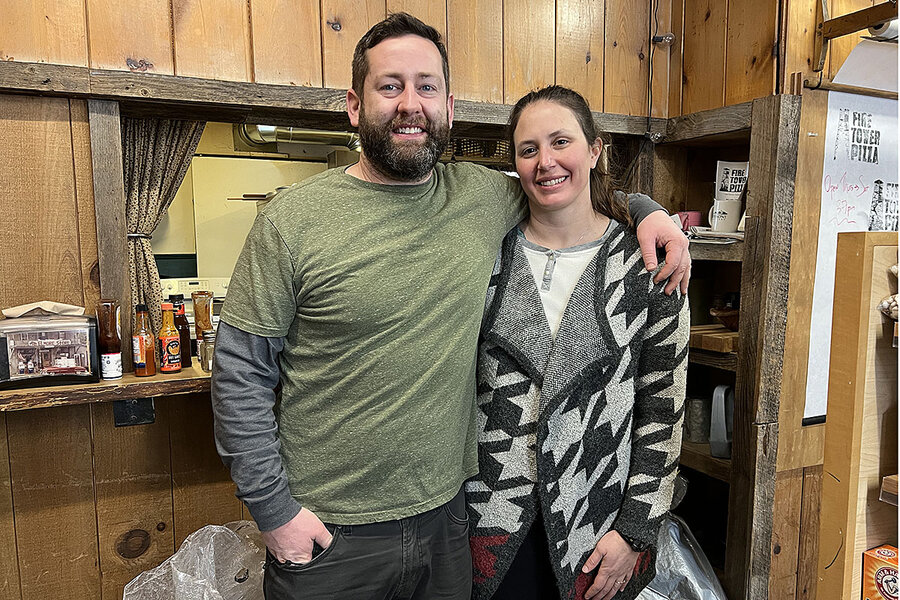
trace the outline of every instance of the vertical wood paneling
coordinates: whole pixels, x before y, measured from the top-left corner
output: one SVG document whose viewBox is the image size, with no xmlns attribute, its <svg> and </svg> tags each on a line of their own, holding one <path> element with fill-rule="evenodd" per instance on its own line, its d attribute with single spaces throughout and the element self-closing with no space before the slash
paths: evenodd
<svg viewBox="0 0 900 600">
<path fill-rule="evenodd" d="M 20 600 L 19 576 L 12 494 L 9 467 L 9 458 L 7 440 L 6 418 L 4 414 L 0 413 L 0 600 Z"/>
<path fill-rule="evenodd" d="M 796 600 L 812 600 L 816 598 L 817 582 L 817 567 L 819 548 L 819 536 L 823 468 L 822 464 L 803 468 L 804 476 L 801 515 L 800 537 Z"/>
<path fill-rule="evenodd" d="M 828 79 L 834 79 L 847 57 L 859 42 L 862 35 L 868 35 L 867 29 L 859 32 L 835 39 L 830 42 L 826 67 Z M 873 6 L 877 0 L 830 0 L 830 19 Z"/>
<path fill-rule="evenodd" d="M 172 46 L 171 0 L 135 0 L 127 2 L 116 0 L 86 0 L 89 43 L 90 64 L 92 68 L 124 70 L 174 74 Z"/>
<path fill-rule="evenodd" d="M 252 57 L 249 12 L 247 0 L 172 0 L 175 59 L 175 74 L 179 75 L 221 80 L 252 81 Z"/>
<path fill-rule="evenodd" d="M 785 19 L 785 38 L 781 48 L 784 55 L 784 67 L 782 75 L 782 89 L 787 93 L 790 89 L 790 78 L 792 73 L 800 73 L 809 74 L 813 68 L 812 59 L 815 37 L 816 23 L 815 25 L 816 2 L 821 0 L 786 0 Z"/>
<path fill-rule="evenodd" d="M 685 0 L 670 0 L 671 30 L 676 37 L 675 42 L 669 49 L 668 80 L 668 91 L 667 116 L 672 117 L 682 115 L 683 70 L 685 35 L 684 25 L 685 15 Z"/>
<path fill-rule="evenodd" d="M 605 10 L 604 3 L 591 0 L 557 0 L 556 24 L 556 63 L 555 67 L 556 83 L 574 89 L 583 95 L 593 110 L 601 110 L 603 106 L 604 58 L 604 28 Z"/>
<path fill-rule="evenodd" d="M 92 470 L 90 416 L 87 405 L 9 413 L 7 418 L 10 470 L 14 504 L 22 594 L 23 600 L 46 600 L 52 598 L 64 598 L 68 600 L 96 600 L 100 595 L 100 577 L 98 567 L 97 533 Z"/>
<path fill-rule="evenodd" d="M 503 5 L 504 100 L 507 104 L 513 104 L 523 95 L 532 90 L 554 83 L 555 71 L 554 65 L 555 7 L 553 0 L 504 0 Z"/>
<path fill-rule="evenodd" d="M 726 46 L 726 84 L 725 105 L 731 105 L 774 94 L 776 65 L 774 49 L 778 26 L 777 19 L 777 2 L 761 2 L 757 0 L 729 0 Z"/>
<path fill-rule="evenodd" d="M 676 42 L 668 48 L 651 44 L 652 62 L 651 83 L 652 99 L 651 114 L 655 117 L 667 117 L 669 113 L 670 77 L 675 76 L 680 85 L 681 34 L 679 30 L 676 34 Z M 650 13 L 651 25 L 651 30 L 659 35 L 674 31 L 674 23 L 676 19 L 680 29 L 683 0 L 654 0 L 653 4 L 654 10 Z M 677 61 L 677 69 L 673 64 Z M 679 12 L 678 17 L 673 13 Z"/>
<path fill-rule="evenodd" d="M 447 0 L 386 0 L 386 13 L 406 12 L 410 14 L 436 29 L 445 39 L 446 45 L 447 27 Z"/>
<path fill-rule="evenodd" d="M 100 297 L 99 267 L 93 186 L 93 171 L 91 153 L 88 111 L 86 100 L 69 99 L 74 172 L 74 187 L 78 220 L 78 231 L 82 284 L 83 306 L 88 307 L 95 306 Z"/>
<path fill-rule="evenodd" d="M 143 571 L 157 566 L 174 552 L 172 487 L 167 405 L 157 405 L 155 424 L 115 427 L 112 403 L 90 405 L 93 435 L 94 470 L 102 595 L 103 600 L 121 599 L 124 585 Z"/>
<path fill-rule="evenodd" d="M 0 306 L 4 307 L 42 300 L 52 300 L 81 306 L 83 297 L 78 235 L 78 214 L 75 204 L 72 141 L 69 118 L 69 101 L 64 98 L 44 98 L 25 96 L 0 95 L 0 184 L 0 212 L 3 216 L 3 233 L 0 242 Z"/>
<path fill-rule="evenodd" d="M 448 49 L 450 64 L 451 90 L 457 98 L 494 103 L 503 103 L 503 13 L 502 0 L 447 0 L 448 24 Z"/>
<path fill-rule="evenodd" d="M 241 504 L 235 497 L 235 487 L 215 448 L 211 402 L 208 393 L 188 396 L 181 396 L 159 401 L 168 403 L 172 468 L 172 491 L 174 506 L 174 536 L 176 548 L 193 532 L 208 524 L 223 524 L 241 518 Z"/>
<path fill-rule="evenodd" d="M 321 36 L 320 25 L 319 0 L 250 0 L 253 49 L 254 81 L 260 83 L 283 84 L 316 87 L 322 87 Z"/>
<path fill-rule="evenodd" d="M 351 87 L 351 65 L 354 49 L 360 38 L 375 24 L 385 17 L 385 0 L 322 0 L 323 77 L 325 87 L 342 89 Z"/>
<path fill-rule="evenodd" d="M 31 62 L 40 62 L 84 66 L 88 65 L 87 39 L 85 23 L 84 0 L 0 0 L 0 60 L 11 60 Z"/>
<path fill-rule="evenodd" d="M 725 35 L 726 3 L 719 0 L 685 0 L 684 20 L 683 99 L 682 112 L 685 114 L 723 106 L 725 89 Z"/>
<path fill-rule="evenodd" d="M 801 519 L 801 503 L 803 492 L 803 468 L 776 473 L 772 535 L 772 553 L 769 577 L 769 590 L 771 598 L 793 599 L 796 593 L 797 579 L 797 562 L 799 550 Z"/>
<path fill-rule="evenodd" d="M 649 64 L 649 33 L 648 29 L 650 14 L 648 3 L 608 2 L 606 15 L 605 50 L 604 111 L 610 113 L 636 115 L 647 115 Z"/>
</svg>

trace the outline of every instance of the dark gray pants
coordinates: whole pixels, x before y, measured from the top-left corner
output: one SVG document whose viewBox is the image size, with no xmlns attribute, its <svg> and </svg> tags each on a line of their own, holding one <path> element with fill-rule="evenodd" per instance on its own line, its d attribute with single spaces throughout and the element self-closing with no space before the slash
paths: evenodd
<svg viewBox="0 0 900 600">
<path fill-rule="evenodd" d="M 333 535 L 332 544 L 306 564 L 280 563 L 267 552 L 264 583 L 265 600 L 326 599 L 374 600 L 469 600 L 471 594 L 472 568 L 464 494 L 460 491 L 451 501 L 444 505 L 416 516 L 393 521 L 362 525 L 325 525 Z"/>
</svg>

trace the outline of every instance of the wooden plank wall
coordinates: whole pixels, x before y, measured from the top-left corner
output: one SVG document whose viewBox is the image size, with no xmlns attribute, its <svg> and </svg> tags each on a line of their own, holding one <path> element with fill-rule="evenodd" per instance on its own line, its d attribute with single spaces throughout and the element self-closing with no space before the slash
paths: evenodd
<svg viewBox="0 0 900 600">
<path fill-rule="evenodd" d="M 554 82 L 573 87 L 584 94 L 595 111 L 646 116 L 652 89 L 652 115 L 664 117 L 741 102 L 774 93 L 776 64 L 773 47 L 778 30 L 777 3 L 751 0 L 649 0 L 637 3 L 626 0 L 263 0 L 141 0 L 139 11 L 132 4 L 102 0 L 60 0 L 50 3 L 23 3 L 18 0 L 0 0 L 0 14 L 13 16 L 0 21 L 0 60 L 34 61 L 238 81 L 337 88 L 349 87 L 351 55 L 360 35 L 389 12 L 405 10 L 427 21 L 445 35 L 451 62 L 452 88 L 460 99 L 510 104 L 530 89 Z M 649 35 L 672 31 L 677 38 L 674 46 L 650 48 Z M 652 88 L 648 84 L 652 51 L 653 69 Z"/>
<path fill-rule="evenodd" d="M 114 428 L 111 404 L 73 406 L 0 414 L 0 600 L 120 598 L 123 586 L 137 574 L 169 557 L 188 533 L 206 524 L 241 519 L 242 511 L 225 468 L 219 460 L 212 441 L 212 417 L 208 395 L 157 399 L 157 421 L 152 425 Z M 0 198 L 4 235 L 0 237 L 0 307 L 48 299 L 91 307 L 99 296 L 98 252 L 95 225 L 90 136 L 86 101 L 0 95 L 0 188 L 5 192 Z"/>
<path fill-rule="evenodd" d="M 496 103 L 513 102 L 524 92 L 550 82 L 570 86 L 582 91 L 594 109 L 611 113 L 647 115 L 650 52 L 649 33 L 674 32 L 677 42 L 670 48 L 656 47 L 653 53 L 653 116 L 673 116 L 740 103 L 790 88 L 791 73 L 809 73 L 815 27 L 815 0 L 651 0 L 636 3 L 625 0 L 281 0 L 142 0 L 138 11 L 131 4 L 104 0 L 60 0 L 40 3 L 0 0 L 0 60 L 33 61 L 263 83 L 340 88 L 350 85 L 350 62 L 357 39 L 386 13 L 405 10 L 430 23 L 445 35 L 451 62 L 452 88 L 458 98 Z M 861 36 L 856 34 L 833 41 L 824 75 L 832 78 Z M 877 0 L 828 0 L 832 17 L 873 5 Z"/>
</svg>

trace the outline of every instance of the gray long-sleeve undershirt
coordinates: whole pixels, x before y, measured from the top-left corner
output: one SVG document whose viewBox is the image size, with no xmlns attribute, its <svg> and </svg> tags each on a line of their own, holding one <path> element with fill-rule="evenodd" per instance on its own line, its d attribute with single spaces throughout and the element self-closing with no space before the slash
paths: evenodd
<svg viewBox="0 0 900 600">
<path fill-rule="evenodd" d="M 278 356 L 283 347 L 283 338 L 272 338 L 254 335 L 220 321 L 218 328 L 211 388 L 212 404 L 215 420 L 215 438 L 218 451 L 237 486 L 237 496 L 244 502 L 260 529 L 267 532 L 289 522 L 301 509 L 300 504 L 292 497 L 280 454 L 280 444 L 274 412 L 276 397 L 275 390 L 279 382 Z"/>
<path fill-rule="evenodd" d="M 211 390 L 214 417 L 216 446 L 237 487 L 237 497 L 243 501 L 261 530 L 270 531 L 286 523 L 299 513 L 301 506 L 292 496 L 280 453 L 280 444 L 274 410 L 280 375 L 278 356 L 283 349 L 284 339 L 264 337 L 246 332 L 221 321 L 218 327 Z M 661 207 L 646 195 L 634 194 L 629 196 L 629 211 L 636 224 Z"/>
</svg>

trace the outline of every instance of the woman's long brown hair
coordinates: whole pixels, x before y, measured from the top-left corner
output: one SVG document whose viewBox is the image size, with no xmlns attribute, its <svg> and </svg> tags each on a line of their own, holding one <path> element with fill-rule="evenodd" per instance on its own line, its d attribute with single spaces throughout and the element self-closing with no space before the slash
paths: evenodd
<svg viewBox="0 0 900 600">
<path fill-rule="evenodd" d="M 603 145 L 601 155 L 595 167 L 590 170 L 590 196 L 593 209 L 597 212 L 632 226 L 632 220 L 627 208 L 626 196 L 621 194 L 617 197 L 614 191 L 614 181 L 609 172 L 608 163 L 605 159 L 608 155 L 606 138 L 597 129 L 587 102 L 578 92 L 562 86 L 552 85 L 528 93 L 519 100 L 511 111 L 507 126 L 507 137 L 510 148 L 510 160 L 515 166 L 515 156 L 514 133 L 521 115 L 525 108 L 536 102 L 543 101 L 552 102 L 571 111 L 579 124 L 589 147 L 599 138 Z"/>
</svg>

